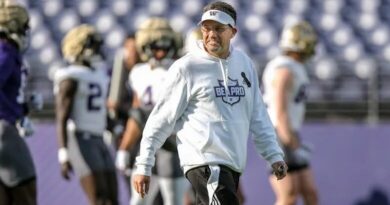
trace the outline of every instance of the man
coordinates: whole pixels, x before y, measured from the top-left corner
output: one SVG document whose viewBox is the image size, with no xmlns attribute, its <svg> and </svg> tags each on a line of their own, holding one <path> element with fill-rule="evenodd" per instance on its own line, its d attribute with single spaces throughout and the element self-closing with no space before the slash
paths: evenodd
<svg viewBox="0 0 390 205">
<path fill-rule="evenodd" d="M 127 119 L 128 115 L 128 111 L 131 106 L 131 101 L 132 97 L 128 87 L 128 76 L 131 70 L 135 64 L 139 63 L 139 56 L 136 50 L 135 41 L 135 35 L 136 34 L 132 33 L 128 35 L 123 44 L 123 47 L 116 52 L 113 65 L 111 76 L 111 80 L 109 93 L 109 97 L 107 103 L 110 115 L 109 117 L 115 121 L 119 121 L 119 124 L 122 124 L 123 119 Z"/>
<path fill-rule="evenodd" d="M 289 168 L 288 173 L 284 180 L 278 181 L 271 177 L 270 182 L 276 195 L 277 200 L 275 204 L 280 205 L 291 205 L 295 204 L 299 195 L 303 196 L 305 204 L 310 205 L 318 204 L 317 192 L 314 185 L 313 176 L 309 165 L 307 148 L 302 144 L 298 134 L 303 122 L 305 111 L 305 88 L 308 83 L 308 76 L 304 67 L 304 63 L 314 55 L 317 38 L 315 33 L 310 24 L 304 21 L 301 21 L 285 28 L 282 33 L 280 44 L 283 54 L 270 61 L 266 67 L 263 74 L 264 96 L 265 103 L 268 105 L 268 110 L 272 121 L 276 129 L 280 142 L 284 149 L 286 156 L 285 160 Z"/>
<path fill-rule="evenodd" d="M 200 24 L 203 41 L 199 41 L 196 47 L 192 48 L 188 54 L 176 61 L 170 68 L 162 86 L 164 91 L 154 108 L 145 126 L 139 155 L 136 160 L 136 174 L 133 181 L 133 186 L 142 197 L 148 193 L 151 171 L 155 159 L 154 155 L 156 151 L 174 130 L 177 134 L 177 143 L 181 165 L 195 192 L 196 204 L 231 204 L 238 205 L 237 189 L 239 182 L 239 178 L 246 164 L 247 142 L 249 131 L 253 133 L 255 145 L 258 151 L 267 161 L 274 171 L 277 179 L 281 179 L 285 176 L 287 168 L 283 160 L 284 155 L 276 139 L 275 131 L 270 121 L 260 94 L 256 70 L 248 56 L 242 52 L 233 48 L 230 43 L 237 31 L 236 24 L 236 13 L 233 7 L 223 2 L 214 2 L 205 6 Z"/>
<path fill-rule="evenodd" d="M 106 102 L 108 79 L 106 72 L 101 66 L 102 57 L 101 48 L 102 42 L 100 36 L 92 26 L 83 24 L 74 28 L 67 33 L 62 42 L 62 52 L 65 59 L 70 65 L 66 68 L 58 70 L 55 74 L 55 85 L 54 90 L 56 98 L 56 111 L 58 140 L 59 144 L 58 159 L 61 166 L 62 176 L 69 181 L 69 175 L 73 168 L 80 181 L 83 189 L 88 198 L 90 204 L 108 204 L 113 205 L 118 204 L 117 197 L 117 182 L 114 164 L 111 155 L 102 138 L 103 133 L 106 127 Z"/>
<path fill-rule="evenodd" d="M 123 47 L 118 50 L 115 55 L 111 76 L 109 94 L 107 102 L 108 112 L 108 129 L 111 133 L 115 148 L 118 150 L 123 137 L 124 130 L 127 120 L 129 117 L 129 110 L 131 107 L 133 96 L 130 86 L 128 84 L 128 76 L 135 64 L 139 63 L 139 56 L 135 44 L 135 34 L 131 32 L 124 41 Z M 127 166 L 128 163 L 133 164 L 135 160 L 135 156 L 139 149 L 131 149 L 127 150 L 123 150 L 122 156 L 128 156 L 127 152 L 130 152 L 131 159 L 121 160 L 116 160 L 116 166 L 119 170 L 123 170 L 123 175 L 130 193 L 131 188 L 130 179 L 131 170 Z"/>
<path fill-rule="evenodd" d="M 36 189 L 36 175 L 33 160 L 25 141 L 21 138 L 21 134 L 29 135 L 32 134 L 31 129 L 27 129 L 28 121 L 25 116 L 28 112 L 23 91 L 27 81 L 27 71 L 23 65 L 22 54 L 27 47 L 27 35 L 29 27 L 29 16 L 27 10 L 19 5 L 9 3 L 11 2 L 0 1 L 0 94 L 0 204 L 25 205 L 33 205 L 37 204 Z"/>
<path fill-rule="evenodd" d="M 126 162 L 128 157 L 126 150 L 136 146 L 138 151 L 138 146 L 142 131 L 145 125 L 146 121 L 158 98 L 161 93 L 161 84 L 164 80 L 168 69 L 174 60 L 173 59 L 177 54 L 182 45 L 181 39 L 178 39 L 178 35 L 171 27 L 166 19 L 154 17 L 146 20 L 140 27 L 136 33 L 136 46 L 141 58 L 145 63 L 140 63 L 135 65 L 129 77 L 129 82 L 134 94 L 134 98 L 132 107 L 130 111 L 130 115 L 117 156 L 117 161 Z M 171 136 L 162 149 L 157 152 L 156 180 L 158 184 L 153 187 L 153 194 L 149 195 L 146 199 L 141 199 L 137 193 L 133 190 L 131 201 L 131 205 L 142 204 L 151 204 L 158 189 L 160 190 L 164 205 L 183 205 L 185 191 L 188 186 L 182 171 L 180 168 L 180 163 L 176 147 L 175 136 Z M 125 163 L 116 163 L 120 165 Z"/>
<path fill-rule="evenodd" d="M 202 40 L 202 33 L 200 28 L 199 27 L 195 27 L 197 28 L 192 29 L 187 36 L 185 46 L 185 52 L 189 52 L 192 47 L 196 46 L 197 42 L 200 40 Z M 186 195 L 186 201 L 185 205 L 193 205 L 195 202 L 195 196 L 193 192 L 193 189 L 189 189 L 189 190 Z M 240 203 L 240 204 L 244 204 L 245 200 L 245 198 L 242 187 L 239 183 L 239 185 L 237 191 L 237 195 L 239 199 Z"/>
</svg>

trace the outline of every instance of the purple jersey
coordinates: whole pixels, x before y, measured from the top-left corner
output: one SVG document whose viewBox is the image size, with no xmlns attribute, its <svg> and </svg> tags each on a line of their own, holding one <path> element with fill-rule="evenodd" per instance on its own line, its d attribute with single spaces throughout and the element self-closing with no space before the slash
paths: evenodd
<svg viewBox="0 0 390 205">
<path fill-rule="evenodd" d="M 0 40 L 0 105 L 0 118 L 5 120 L 12 124 L 14 124 L 16 120 L 23 116 L 23 108 L 22 104 L 24 101 L 24 95 L 23 91 L 25 84 L 26 80 L 27 70 L 23 68 L 22 57 L 17 48 L 17 47 L 3 40 Z"/>
</svg>

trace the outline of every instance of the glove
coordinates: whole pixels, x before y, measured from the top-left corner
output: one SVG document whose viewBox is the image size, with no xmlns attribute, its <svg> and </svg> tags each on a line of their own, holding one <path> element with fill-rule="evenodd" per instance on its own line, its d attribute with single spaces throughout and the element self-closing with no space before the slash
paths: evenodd
<svg viewBox="0 0 390 205">
<path fill-rule="evenodd" d="M 39 93 L 32 93 L 29 99 L 28 106 L 33 110 L 38 111 L 42 110 L 43 106 L 43 98 L 41 94 Z"/>
<path fill-rule="evenodd" d="M 130 154 L 127 150 L 118 150 L 116 154 L 116 158 L 115 163 L 117 169 L 121 171 L 125 172 L 129 164 Z"/>
<path fill-rule="evenodd" d="M 16 126 L 20 136 L 23 137 L 28 137 L 34 134 L 34 128 L 33 124 L 29 119 L 29 118 L 25 116 L 26 117 L 21 118 L 16 124 Z"/>
</svg>

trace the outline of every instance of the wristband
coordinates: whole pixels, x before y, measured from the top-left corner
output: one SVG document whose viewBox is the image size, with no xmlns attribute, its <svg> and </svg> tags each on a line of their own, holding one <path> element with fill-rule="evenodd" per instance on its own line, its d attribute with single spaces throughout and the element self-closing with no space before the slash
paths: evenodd
<svg viewBox="0 0 390 205">
<path fill-rule="evenodd" d="M 130 157 L 130 155 L 128 151 L 126 150 L 118 150 L 116 155 L 116 159 L 115 163 L 117 168 L 120 170 L 125 170 L 128 164 Z"/>
<path fill-rule="evenodd" d="M 59 163 L 63 164 L 64 163 L 69 161 L 68 152 L 67 148 L 63 147 L 61 147 L 58 151 L 58 159 Z"/>
</svg>

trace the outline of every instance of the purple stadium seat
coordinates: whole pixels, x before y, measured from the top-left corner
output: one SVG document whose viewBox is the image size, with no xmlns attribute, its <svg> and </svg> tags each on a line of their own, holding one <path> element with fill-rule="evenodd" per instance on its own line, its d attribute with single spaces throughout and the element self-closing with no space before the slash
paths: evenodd
<svg viewBox="0 0 390 205">
<path fill-rule="evenodd" d="M 340 58 L 345 61 L 349 63 L 351 63 L 355 62 L 359 59 L 366 55 L 364 48 L 361 42 L 361 41 L 356 40 L 356 39 L 344 46 L 340 52 Z"/>
<path fill-rule="evenodd" d="M 72 28 L 80 24 L 81 22 L 79 15 L 72 9 L 66 9 L 61 12 L 59 16 L 56 24 L 53 24 L 57 27 L 59 27 L 55 29 L 59 31 L 63 34 L 64 34 L 67 32 Z"/>
<path fill-rule="evenodd" d="M 182 12 L 186 14 L 187 16 L 192 17 L 196 16 L 200 14 L 203 6 L 203 3 L 201 1 L 195 0 L 186 0 L 182 2 L 181 7 Z"/>
<path fill-rule="evenodd" d="M 32 35 L 31 38 L 30 47 L 35 50 L 38 50 L 45 46 L 47 42 L 48 42 L 52 39 L 51 36 L 50 30 L 49 30 L 45 27 L 41 27 L 35 31 Z"/>
<path fill-rule="evenodd" d="M 364 80 L 372 78 L 378 71 L 378 66 L 375 60 L 375 59 L 369 57 L 366 57 L 358 59 L 354 65 L 354 67 L 355 75 L 361 79 L 365 79 Z"/>
<path fill-rule="evenodd" d="M 287 10 L 289 13 L 293 13 L 297 15 L 301 15 L 305 13 L 309 7 L 310 5 L 310 4 L 309 0 L 289 0 L 291 1 L 287 1 Z"/>
<path fill-rule="evenodd" d="M 375 27 L 379 25 L 380 21 L 379 16 L 374 13 L 358 13 L 357 17 L 356 15 L 356 20 L 357 20 L 356 24 L 358 27 L 360 29 L 364 31 L 370 31 L 374 29 Z"/>
<path fill-rule="evenodd" d="M 359 0 L 361 1 L 357 1 L 358 7 L 361 11 L 361 12 L 368 13 L 376 13 L 381 5 L 381 4 L 380 0 Z"/>
<path fill-rule="evenodd" d="M 264 16 L 268 14 L 273 10 L 274 6 L 274 1 L 264 0 L 258 0 L 256 1 L 251 1 L 251 4 L 249 5 L 249 9 L 255 13 L 260 16 Z"/>
<path fill-rule="evenodd" d="M 45 2 L 41 4 L 42 8 L 43 14 L 48 17 L 51 18 L 55 17 L 58 13 L 59 14 L 64 7 L 63 1 L 61 0 L 53 0 L 49 1 L 45 1 Z"/>
<path fill-rule="evenodd" d="M 32 32 L 33 32 L 38 28 L 42 26 L 45 26 L 44 21 L 44 19 L 42 15 L 39 10 L 35 9 L 29 9 L 30 20 L 29 23 L 31 31 Z"/>
<path fill-rule="evenodd" d="M 329 14 L 336 14 L 340 13 L 341 9 L 344 7 L 345 3 L 345 1 L 335 0 L 328 0 L 324 1 L 320 1 L 320 7 L 324 13 Z"/>
<path fill-rule="evenodd" d="M 133 2 L 130 0 L 113 0 L 109 7 L 112 13 L 117 16 L 120 17 L 126 16 L 133 8 Z"/>
<path fill-rule="evenodd" d="M 375 49 L 382 47 L 386 45 L 390 42 L 390 38 L 389 37 L 390 33 L 388 25 L 382 24 L 374 28 L 367 37 L 368 37 L 367 41 L 369 42 L 371 46 L 375 47 Z"/>
<path fill-rule="evenodd" d="M 276 32 L 273 28 L 274 27 L 263 27 L 257 31 L 256 36 L 253 36 L 257 39 L 255 41 L 257 45 L 263 48 L 266 48 L 277 44 L 278 42 L 278 36 Z"/>
<path fill-rule="evenodd" d="M 151 15 L 158 16 L 163 16 L 168 13 L 169 8 L 168 5 L 169 4 L 167 0 L 152 0 L 148 1 L 147 9 L 149 14 Z"/>
<path fill-rule="evenodd" d="M 335 46 L 340 47 L 342 48 L 346 46 L 350 43 L 355 39 L 355 35 L 354 35 L 353 31 L 348 24 L 340 24 L 340 26 L 337 26 L 331 35 L 332 35 L 331 39 Z"/>
<path fill-rule="evenodd" d="M 332 58 L 328 57 L 323 57 L 325 58 L 319 59 L 312 65 L 314 69 L 314 74 L 316 77 L 317 78 L 321 80 L 333 80 L 338 76 L 339 72 L 339 67 L 336 61 Z"/>
<path fill-rule="evenodd" d="M 105 34 L 109 32 L 113 27 L 117 25 L 117 20 L 115 16 L 110 10 L 106 9 L 101 9 L 103 10 L 99 10 L 94 19 L 94 24 L 99 32 L 104 35 Z"/>
<path fill-rule="evenodd" d="M 169 17 L 168 16 L 171 25 L 174 25 L 173 28 L 176 32 L 179 32 L 184 33 L 188 31 L 195 26 L 196 26 L 188 16 L 184 13 L 179 10 L 173 10 L 172 12 L 171 10 Z"/>
<path fill-rule="evenodd" d="M 80 16 L 84 18 L 88 19 L 94 16 L 99 9 L 99 4 L 98 0 L 85 0 L 81 1 L 75 1 L 77 2 L 76 4 L 77 10 Z"/>
<path fill-rule="evenodd" d="M 341 19 L 339 15 L 337 14 L 333 14 L 325 13 L 321 15 L 319 19 L 319 26 L 322 30 L 326 32 L 330 32 L 337 28 L 341 23 Z"/>
<path fill-rule="evenodd" d="M 40 69 L 45 69 L 45 74 L 46 72 L 47 66 L 54 61 L 58 59 L 60 59 L 59 48 L 58 50 L 57 45 L 51 42 L 46 42 L 45 47 L 43 47 L 39 52 L 39 56 L 38 54 L 39 60 L 43 65 L 45 66 Z"/>
<path fill-rule="evenodd" d="M 379 59 L 380 59 L 385 62 L 390 63 L 390 44 L 389 42 L 381 48 L 379 53 L 378 54 Z"/>
<path fill-rule="evenodd" d="M 121 26 L 117 25 L 110 29 L 110 31 L 105 36 L 104 43 L 105 41 L 105 46 L 109 48 L 110 49 L 115 49 L 121 47 L 122 43 L 126 37 L 126 31 Z"/>
<path fill-rule="evenodd" d="M 267 26 L 269 24 L 267 20 L 261 16 L 253 12 L 249 12 L 251 13 L 247 13 L 242 17 L 242 21 L 241 24 L 243 27 L 245 29 L 250 32 L 255 32 L 259 30 L 261 28 Z"/>
</svg>

